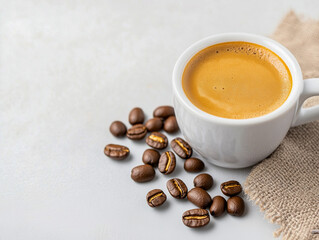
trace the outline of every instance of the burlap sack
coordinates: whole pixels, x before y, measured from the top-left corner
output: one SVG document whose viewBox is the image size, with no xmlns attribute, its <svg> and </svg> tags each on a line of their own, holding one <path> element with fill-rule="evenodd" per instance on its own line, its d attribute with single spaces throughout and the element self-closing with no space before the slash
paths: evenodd
<svg viewBox="0 0 319 240">
<path fill-rule="evenodd" d="M 274 237 L 282 236 L 282 239 L 302 240 L 305 239 L 319 239 L 319 231 L 317 235 L 315 230 L 319 230 L 319 122 L 314 122 L 298 127 L 292 128 L 282 143 L 274 153 L 268 158 L 253 168 L 244 185 L 244 189 L 249 198 L 257 204 L 271 222 L 279 224 L 280 228 L 274 233 Z M 302 19 L 291 12 L 283 19 L 272 37 L 288 48 L 295 56 L 300 64 L 305 78 L 315 77 L 319 77 L 319 22 L 307 19 Z M 307 106 L 319 104 L 319 97 L 315 97 L 307 101 Z"/>
</svg>

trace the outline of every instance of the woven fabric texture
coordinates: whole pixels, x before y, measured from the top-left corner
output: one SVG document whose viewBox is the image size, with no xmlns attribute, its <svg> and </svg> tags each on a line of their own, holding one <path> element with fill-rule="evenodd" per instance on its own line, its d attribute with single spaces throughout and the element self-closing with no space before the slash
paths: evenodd
<svg viewBox="0 0 319 240">
<path fill-rule="evenodd" d="M 282 143 L 272 155 L 253 168 L 246 180 L 244 186 L 245 192 L 252 201 L 256 203 L 265 214 L 265 218 L 281 226 L 274 234 L 275 237 L 282 236 L 282 239 L 297 240 L 319 240 L 319 234 L 314 234 L 313 230 L 319 230 L 319 121 L 296 127 L 291 129 Z M 314 20 L 307 19 L 297 16 L 294 12 L 290 12 L 282 21 L 273 35 L 272 38 L 283 44 L 294 54 L 301 66 L 303 72 L 304 78 L 319 77 L 319 22 Z M 305 107 L 307 107 L 319 104 L 319 97 L 314 97 L 306 101 Z"/>
</svg>

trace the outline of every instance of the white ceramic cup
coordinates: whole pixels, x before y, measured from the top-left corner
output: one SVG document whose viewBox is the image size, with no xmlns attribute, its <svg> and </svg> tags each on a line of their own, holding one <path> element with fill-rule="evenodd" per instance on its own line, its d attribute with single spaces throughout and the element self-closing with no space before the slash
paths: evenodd
<svg viewBox="0 0 319 240">
<path fill-rule="evenodd" d="M 173 75 L 173 91 L 175 112 L 178 124 L 186 141 L 203 157 L 208 161 L 216 165 L 229 168 L 241 168 L 253 165 L 264 159 L 272 153 L 279 145 L 287 133 L 290 127 L 307 123 L 319 119 L 319 106 L 307 108 L 301 108 L 305 100 L 310 97 L 315 95 L 319 95 L 319 79 L 309 79 L 303 80 L 302 72 L 297 61 L 290 51 L 276 41 L 262 36 L 243 33 L 226 33 L 208 37 L 195 43 L 185 50 L 178 60 L 174 68 Z M 201 50 L 209 46 L 220 43 L 238 41 L 254 43 L 261 45 L 271 50 L 281 57 L 288 67 L 291 73 L 293 82 L 291 92 L 286 101 L 278 108 L 272 112 L 259 117 L 247 119 L 230 119 L 218 117 L 207 113 L 196 107 L 186 96 L 182 86 L 182 76 L 185 66 L 192 57 Z"/>
</svg>

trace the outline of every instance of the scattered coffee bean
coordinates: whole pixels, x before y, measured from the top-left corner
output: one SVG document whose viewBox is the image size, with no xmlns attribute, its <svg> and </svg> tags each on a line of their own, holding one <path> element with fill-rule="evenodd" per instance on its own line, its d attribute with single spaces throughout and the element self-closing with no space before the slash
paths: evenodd
<svg viewBox="0 0 319 240">
<path fill-rule="evenodd" d="M 201 188 L 199 188 L 195 187 L 188 192 L 187 196 L 188 200 L 200 208 L 204 208 L 203 209 L 207 207 L 211 204 L 211 198 L 209 194 L 204 190 Z"/>
<path fill-rule="evenodd" d="M 178 138 L 173 139 L 171 142 L 171 146 L 174 152 L 180 157 L 184 159 L 190 158 L 192 154 L 192 149 L 190 145 L 184 140 L 183 139 L 178 137 Z"/>
<path fill-rule="evenodd" d="M 187 187 L 183 181 L 177 178 L 173 178 L 173 179 L 168 180 L 166 185 L 169 192 L 174 198 L 181 199 L 185 198 L 187 195 L 188 190 Z"/>
<path fill-rule="evenodd" d="M 149 132 L 153 132 L 160 131 L 162 129 L 163 125 L 163 121 L 159 118 L 155 117 L 156 118 L 149 119 L 145 124 L 145 126 Z"/>
<path fill-rule="evenodd" d="M 202 173 L 204 174 L 200 174 L 195 177 L 193 183 L 194 181 L 194 186 L 196 187 L 203 188 L 205 190 L 209 190 L 213 185 L 213 180 L 212 176 L 206 173 Z"/>
<path fill-rule="evenodd" d="M 154 167 L 155 167 L 159 164 L 158 163 L 160 157 L 160 153 L 157 151 L 153 149 L 148 149 L 144 151 L 142 158 L 143 163 L 148 164 Z"/>
<path fill-rule="evenodd" d="M 242 191 L 242 188 L 239 182 L 238 181 L 230 180 L 232 181 L 225 182 L 221 184 L 220 188 L 223 194 L 225 194 L 227 196 L 234 196 L 238 194 Z"/>
<path fill-rule="evenodd" d="M 230 215 L 237 216 L 242 216 L 245 210 L 245 206 L 244 202 L 242 198 L 238 196 L 233 196 L 235 197 L 230 197 L 227 201 L 227 211 Z"/>
<path fill-rule="evenodd" d="M 130 111 L 129 115 L 129 119 L 128 119 L 130 124 L 134 125 L 137 124 L 142 124 L 144 121 L 144 113 L 142 109 L 137 107 L 138 108 L 134 108 Z"/>
<path fill-rule="evenodd" d="M 117 137 L 121 137 L 126 135 L 127 129 L 123 122 L 119 121 L 113 121 L 115 122 L 111 122 L 113 123 L 111 124 L 109 129 L 112 134 L 113 135 Z"/>
<path fill-rule="evenodd" d="M 212 203 L 210 207 L 209 212 L 210 212 L 212 216 L 217 217 L 221 216 L 224 212 L 226 208 L 226 200 L 221 196 L 216 196 L 212 199 Z"/>
<path fill-rule="evenodd" d="M 158 107 L 154 110 L 153 115 L 155 117 L 157 117 L 165 119 L 169 117 L 169 116 L 173 116 L 175 115 L 174 110 L 174 108 L 170 106 L 160 106 Z"/>
<path fill-rule="evenodd" d="M 192 210 L 185 211 L 182 216 L 182 220 L 184 224 L 185 225 L 191 228 L 195 228 L 202 227 L 206 225 L 210 222 L 210 217 L 208 211 L 204 209 L 190 209 Z"/>
<path fill-rule="evenodd" d="M 147 130 L 145 126 L 141 124 L 135 124 L 137 125 L 133 125 L 129 130 L 128 128 L 127 134 L 126 134 L 129 139 L 135 140 L 139 140 L 144 138 L 147 133 Z"/>
<path fill-rule="evenodd" d="M 131 178 L 136 182 L 144 182 L 151 181 L 155 176 L 155 171 L 152 166 L 145 164 L 147 165 L 141 165 L 134 167 L 131 171 Z"/>
<path fill-rule="evenodd" d="M 165 174 L 169 174 L 174 171 L 176 164 L 176 159 L 174 153 L 170 151 L 165 151 L 161 156 L 159 160 L 158 168 L 161 173 Z"/>
<path fill-rule="evenodd" d="M 167 198 L 164 192 L 160 189 L 153 189 L 147 193 L 146 198 L 147 202 L 150 207 L 157 207 L 161 205 L 165 202 Z"/>
<path fill-rule="evenodd" d="M 168 140 L 166 136 L 164 134 L 157 132 L 152 132 L 146 139 L 146 143 L 150 146 L 157 149 L 162 149 L 166 148 L 168 144 Z"/>
<path fill-rule="evenodd" d="M 197 158 L 191 158 L 187 159 L 184 163 L 184 169 L 189 172 L 199 172 L 203 170 L 205 166 L 204 162 Z"/>
<path fill-rule="evenodd" d="M 164 123 L 164 130 L 169 133 L 174 133 L 178 131 L 179 129 L 178 122 L 177 124 L 176 118 L 175 116 L 171 116 L 167 118 Z"/>
<path fill-rule="evenodd" d="M 129 156 L 130 152 L 129 148 L 126 147 L 121 145 L 113 144 L 108 144 L 107 146 L 106 144 L 104 151 L 105 155 L 111 158 L 115 159 L 120 160 L 124 159 Z"/>
</svg>

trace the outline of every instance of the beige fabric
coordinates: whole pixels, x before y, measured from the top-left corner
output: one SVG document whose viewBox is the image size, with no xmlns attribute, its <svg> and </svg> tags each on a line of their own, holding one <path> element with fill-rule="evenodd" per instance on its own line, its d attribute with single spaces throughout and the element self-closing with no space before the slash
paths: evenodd
<svg viewBox="0 0 319 240">
<path fill-rule="evenodd" d="M 266 218 L 275 223 L 279 224 L 280 228 L 273 234 L 277 237 L 281 235 L 283 239 L 301 240 L 306 239 L 319 239 L 319 234 L 312 234 L 311 231 L 319 228 L 319 122 L 315 122 L 291 129 L 281 145 L 278 148 L 269 158 L 253 168 L 245 183 L 244 187 L 245 191 L 249 198 L 255 202 L 265 214 Z M 283 19 L 272 37 L 272 38 L 280 42 L 288 48 L 294 54 L 301 65 L 303 72 L 305 78 L 315 77 L 319 77 L 319 22 L 307 19 L 302 19 L 291 12 Z M 319 103 L 319 97 L 315 97 L 306 103 L 309 105 L 314 105 Z"/>
</svg>

